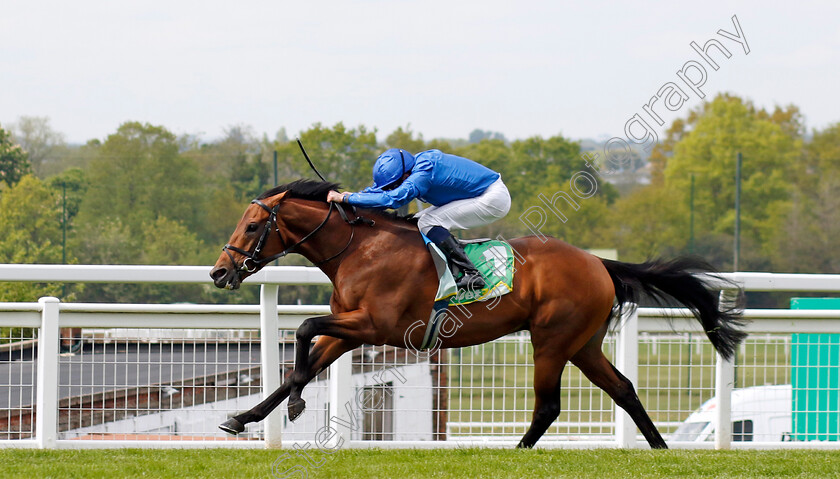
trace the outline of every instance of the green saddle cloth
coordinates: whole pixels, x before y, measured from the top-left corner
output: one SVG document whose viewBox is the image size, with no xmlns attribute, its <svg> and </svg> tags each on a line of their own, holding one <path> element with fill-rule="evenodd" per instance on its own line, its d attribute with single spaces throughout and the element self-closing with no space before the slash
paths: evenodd
<svg viewBox="0 0 840 479">
<path fill-rule="evenodd" d="M 462 305 L 484 300 L 503 295 L 513 290 L 514 260 L 512 247 L 507 243 L 497 240 L 490 240 L 484 242 L 468 243 L 464 245 L 465 252 L 481 274 L 485 282 L 485 288 L 476 291 L 466 290 L 460 290 L 453 296 L 449 298 L 449 305 Z"/>
</svg>

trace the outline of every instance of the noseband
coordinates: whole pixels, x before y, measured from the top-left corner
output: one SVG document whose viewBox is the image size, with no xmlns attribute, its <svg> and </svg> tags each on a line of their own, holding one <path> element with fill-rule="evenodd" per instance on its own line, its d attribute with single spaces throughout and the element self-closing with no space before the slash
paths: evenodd
<svg viewBox="0 0 840 479">
<path fill-rule="evenodd" d="M 351 235 L 346 245 L 337 253 L 323 260 L 313 263 L 318 266 L 336 258 L 346 251 L 352 242 L 354 236 L 356 224 L 363 223 L 373 227 L 374 221 L 357 215 L 353 220 L 349 219 L 343 208 L 334 202 L 330 202 L 327 214 L 323 221 L 313 230 L 291 246 L 276 254 L 268 257 L 261 257 L 260 254 L 272 230 L 276 231 L 282 246 L 286 244 L 282 234 L 277 224 L 277 215 L 280 203 L 271 208 L 258 199 L 253 199 L 250 204 L 256 204 L 270 214 L 264 226 L 263 231 L 252 252 L 247 251 L 227 243 L 223 249 L 235 267 L 236 263 L 230 251 L 238 253 L 246 257 L 242 264 L 236 271 L 243 273 L 253 273 L 266 264 L 294 252 L 296 248 L 311 238 L 326 225 L 334 209 L 338 212 L 344 221 L 351 226 Z M 355 215 L 355 207 L 352 211 Z"/>
</svg>

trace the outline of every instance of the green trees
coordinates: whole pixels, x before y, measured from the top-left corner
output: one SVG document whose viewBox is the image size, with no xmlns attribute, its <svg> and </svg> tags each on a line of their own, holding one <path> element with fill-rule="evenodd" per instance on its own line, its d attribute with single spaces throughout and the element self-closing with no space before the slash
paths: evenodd
<svg viewBox="0 0 840 479">
<path fill-rule="evenodd" d="M 119 219 L 135 235 L 141 235 L 143 224 L 156 221 L 161 216 L 177 218 L 189 227 L 198 228 L 203 220 L 201 183 L 196 165 L 179 154 L 176 137 L 162 127 L 130 122 L 120 126 L 116 133 L 109 136 L 91 163 L 88 175 L 89 187 L 79 213 L 79 222 L 91 224 L 106 220 Z"/>
<path fill-rule="evenodd" d="M 608 210 L 618 195 L 616 189 L 606 181 L 597 182 L 593 197 L 578 201 L 573 205 L 563 204 L 562 216 L 551 213 L 547 202 L 560 192 L 572 195 L 570 181 L 582 172 L 593 173 L 586 165 L 587 161 L 582 157 L 579 144 L 559 135 L 548 138 L 533 137 L 508 143 L 501 139 L 485 139 L 454 149 L 454 153 L 479 162 L 500 173 L 511 194 L 512 203 L 510 212 L 503 221 L 468 232 L 472 236 L 494 236 L 501 233 L 507 238 L 530 233 L 525 222 L 519 217 L 533 207 L 538 207 L 547 212 L 548 218 L 545 225 L 539 230 L 543 233 L 553 235 L 583 248 L 609 247 L 609 241 L 603 234 L 609 219 Z"/>
<path fill-rule="evenodd" d="M 0 263 L 13 263 L 17 264 L 34 263 L 62 263 L 61 211 L 55 193 L 32 175 L 23 176 L 16 185 L 2 192 L 0 196 L 0 251 Z M 38 297 L 47 295 L 60 296 L 60 286 L 53 284 L 5 283 L 0 288 L 0 301 L 35 301 Z"/>
<path fill-rule="evenodd" d="M 386 137 L 384 146 L 387 148 L 400 148 L 413 154 L 423 151 L 427 149 L 426 143 L 421 134 L 416 138 L 410 127 L 403 128 L 399 126 L 396 130 Z"/>
<path fill-rule="evenodd" d="M 792 176 L 801 151 L 801 139 L 784 130 L 781 125 L 762 117 L 752 105 L 736 97 L 722 95 L 705 104 L 692 129 L 676 146 L 665 171 L 665 183 L 681 193 L 678 198 L 682 204 L 687 204 L 691 173 L 695 175 L 695 208 L 696 228 L 700 231 L 712 233 L 732 232 L 734 225 L 734 176 L 736 157 L 740 151 L 745 159 L 742 175 L 742 230 L 745 237 L 755 240 L 755 248 L 765 245 L 779 226 L 778 220 L 788 210 Z"/>
<path fill-rule="evenodd" d="M 4 184 L 7 186 L 12 186 L 18 182 L 26 174 L 30 172 L 31 168 L 26 152 L 18 145 L 13 142 L 9 132 L 0 127 L 0 189 Z"/>
<path fill-rule="evenodd" d="M 198 167 L 194 161 L 181 155 L 176 136 L 161 126 L 129 122 L 124 124 L 97 149 L 86 175 L 86 192 L 75 221 L 74 249 L 83 263 L 98 264 L 208 264 L 215 259 L 213 252 L 198 236 L 198 232 L 206 231 L 208 211 Z M 198 287 L 184 286 L 162 288 L 113 285 L 90 285 L 82 295 L 84 300 L 159 301 L 174 295 L 198 291 Z"/>
<path fill-rule="evenodd" d="M 371 184 L 371 170 L 374 162 L 380 152 L 375 130 L 370 131 L 363 126 L 348 129 L 341 122 L 330 128 L 317 123 L 300 134 L 300 138 L 311 158 L 316 162 L 316 166 L 328 181 L 339 182 L 345 189 L 352 190 L 360 189 Z M 303 158 L 295 141 L 276 144 L 279 157 L 290 166 L 289 173 L 297 177 L 312 178 L 313 174 Z"/>
<path fill-rule="evenodd" d="M 0 230 L 3 234 L 0 238 L 0 262 L 13 263 L 59 263 L 61 258 L 60 245 L 60 213 L 54 192 L 46 188 L 41 181 L 28 174 L 14 187 L 4 191 L 0 199 Z"/>
<path fill-rule="evenodd" d="M 529 205 L 536 203 L 538 193 L 544 186 L 557 187 L 564 185 L 575 172 L 584 166 L 580 158 L 580 148 L 578 143 L 570 141 L 560 136 L 556 136 L 546 139 L 539 137 L 534 137 L 514 142 L 511 146 L 513 158 L 501 171 L 507 185 L 517 193 L 518 201 L 523 201 Z"/>
<path fill-rule="evenodd" d="M 611 208 L 605 235 L 606 243 L 618 248 L 620 259 L 627 261 L 642 261 L 658 257 L 671 257 L 688 252 L 689 230 L 689 205 L 681 199 L 675 201 L 674 198 L 682 198 L 683 194 L 672 187 L 661 185 L 654 185 L 638 189 L 620 200 Z"/>
<path fill-rule="evenodd" d="M 615 220 L 625 225 L 616 229 L 616 241 L 622 246 L 620 252 L 625 259 L 642 260 L 641 253 L 646 251 L 648 256 L 669 253 L 688 253 L 688 220 L 692 175 L 695 181 L 694 211 L 696 242 L 695 252 L 704 256 L 723 269 L 730 268 L 733 248 L 735 182 L 734 178 L 736 157 L 739 152 L 743 154 L 741 232 L 742 243 L 741 266 L 748 269 L 766 269 L 772 267 L 773 246 L 789 212 L 802 152 L 798 110 L 794 107 L 778 108 L 772 113 L 757 109 L 749 102 L 732 95 L 720 95 L 690 112 L 687 118 L 676 120 L 671 126 L 664 141 L 654 149 L 651 158 L 653 184 L 646 190 L 627 198 L 627 202 L 642 202 L 632 211 Z M 658 224 L 663 239 L 662 248 L 649 248 L 657 243 L 646 233 L 652 224 Z M 636 222 L 640 215 L 649 217 L 651 222 Z"/>
<path fill-rule="evenodd" d="M 42 179 L 47 172 L 53 174 L 60 172 L 57 160 L 66 153 L 66 147 L 63 135 L 53 130 L 48 117 L 21 116 L 14 126 L 14 134 L 15 138 L 27 153 L 33 169 Z"/>
<path fill-rule="evenodd" d="M 271 183 L 270 173 L 273 145 L 266 139 L 260 140 L 256 138 L 251 128 L 243 125 L 234 125 L 225 129 L 223 138 L 215 142 L 202 144 L 190 139 L 181 139 L 183 156 L 198 165 L 204 183 L 212 189 L 230 187 L 234 190 L 242 201 L 248 201 L 269 187 Z"/>
<path fill-rule="evenodd" d="M 803 158 L 796 164 L 791 205 L 783 219 L 782 226 L 771 245 L 770 253 L 774 259 L 774 265 L 778 270 L 796 272 L 840 272 L 840 196 L 840 123 L 836 123 L 821 131 L 815 131 L 812 139 L 805 147 Z"/>
<path fill-rule="evenodd" d="M 63 171 L 60 174 L 50 177 L 46 182 L 47 187 L 57 195 L 60 196 L 60 206 L 62 210 L 66 209 L 66 222 L 71 223 L 78 214 L 83 200 L 87 191 L 88 185 L 88 181 L 84 170 L 74 167 Z"/>
</svg>

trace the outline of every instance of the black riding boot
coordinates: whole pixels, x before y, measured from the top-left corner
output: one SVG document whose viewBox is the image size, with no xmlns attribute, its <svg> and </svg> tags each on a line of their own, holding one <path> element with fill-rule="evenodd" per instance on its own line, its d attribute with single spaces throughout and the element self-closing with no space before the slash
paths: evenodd
<svg viewBox="0 0 840 479">
<path fill-rule="evenodd" d="M 485 283 L 479 272 L 467 256 L 462 245 L 455 237 L 450 235 L 443 241 L 436 244 L 444 253 L 447 257 L 449 266 L 456 280 L 457 287 L 460 289 L 480 290 L 485 287 Z M 464 273 L 459 279 L 458 274 Z"/>
</svg>

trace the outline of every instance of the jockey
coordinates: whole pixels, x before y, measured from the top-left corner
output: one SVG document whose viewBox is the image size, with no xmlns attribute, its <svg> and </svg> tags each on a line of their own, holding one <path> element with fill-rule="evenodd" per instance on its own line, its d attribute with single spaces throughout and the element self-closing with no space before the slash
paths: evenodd
<svg viewBox="0 0 840 479">
<path fill-rule="evenodd" d="M 398 208 L 417 198 L 432 205 L 416 214 L 419 229 L 445 253 L 459 288 L 482 289 L 485 284 L 475 266 L 466 255 L 460 242 L 450 233 L 450 229 L 467 229 L 489 224 L 505 216 L 509 211 L 511 202 L 509 193 L 499 173 L 471 160 L 432 149 L 413 155 L 401 149 L 389 149 L 379 156 L 373 168 L 374 185 L 358 193 L 330 191 L 326 200 L 368 208 Z"/>
</svg>

